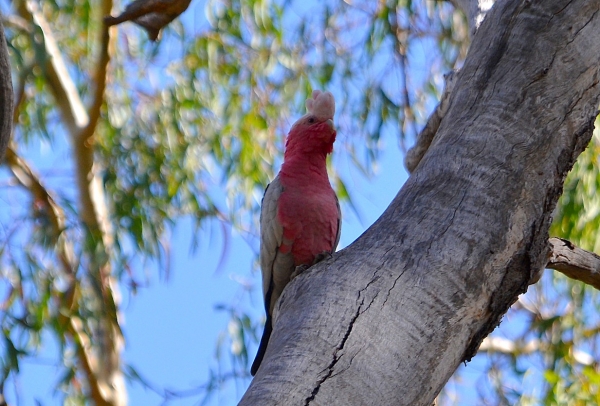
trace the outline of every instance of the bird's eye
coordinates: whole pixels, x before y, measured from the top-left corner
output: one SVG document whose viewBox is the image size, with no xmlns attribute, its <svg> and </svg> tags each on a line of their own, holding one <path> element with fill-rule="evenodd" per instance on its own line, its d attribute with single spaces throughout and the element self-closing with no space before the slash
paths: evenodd
<svg viewBox="0 0 600 406">
<path fill-rule="evenodd" d="M 308 123 L 312 124 L 316 122 L 316 119 L 314 117 L 310 117 L 308 120 Z"/>
</svg>

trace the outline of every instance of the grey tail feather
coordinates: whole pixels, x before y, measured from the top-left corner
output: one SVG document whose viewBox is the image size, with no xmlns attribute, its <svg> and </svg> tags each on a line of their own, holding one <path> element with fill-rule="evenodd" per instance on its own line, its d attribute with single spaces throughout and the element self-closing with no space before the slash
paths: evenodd
<svg viewBox="0 0 600 406">
<path fill-rule="evenodd" d="M 266 351 L 267 345 L 272 332 L 272 324 L 270 315 L 267 314 L 267 317 L 263 333 L 255 359 L 251 367 L 251 375 L 254 377 L 260 366 Z"/>
</svg>

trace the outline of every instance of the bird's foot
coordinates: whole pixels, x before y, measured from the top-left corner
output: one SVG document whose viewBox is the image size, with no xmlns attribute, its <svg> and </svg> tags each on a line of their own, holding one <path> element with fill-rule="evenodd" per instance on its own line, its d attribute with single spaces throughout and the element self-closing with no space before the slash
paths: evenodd
<svg viewBox="0 0 600 406">
<path fill-rule="evenodd" d="M 323 252 L 315 256 L 315 258 L 312 264 L 310 265 L 303 264 L 296 267 L 294 272 L 291 274 L 290 279 L 291 280 L 305 271 L 309 268 L 317 263 L 322 261 L 326 259 L 330 259 L 332 256 L 330 252 L 326 251 Z"/>
<path fill-rule="evenodd" d="M 300 265 L 296 267 L 294 272 L 290 275 L 290 280 L 292 280 L 299 275 L 308 269 L 310 267 L 307 265 Z"/>
<path fill-rule="evenodd" d="M 312 265 L 313 265 L 326 259 L 330 259 L 332 256 L 331 252 L 325 251 L 317 255 L 316 255 Z"/>
</svg>

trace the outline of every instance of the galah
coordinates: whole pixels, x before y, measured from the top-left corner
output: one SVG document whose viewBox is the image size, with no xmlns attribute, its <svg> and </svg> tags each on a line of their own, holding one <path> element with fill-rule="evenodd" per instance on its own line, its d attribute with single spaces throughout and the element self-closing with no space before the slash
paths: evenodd
<svg viewBox="0 0 600 406">
<path fill-rule="evenodd" d="M 272 330 L 272 315 L 275 304 L 290 279 L 300 272 L 334 252 L 339 241 L 341 228 L 341 214 L 338 199 L 329 182 L 326 167 L 326 156 L 332 152 L 336 134 L 333 122 L 335 107 L 335 101 L 332 93 L 315 90 L 306 102 L 307 113 L 294 123 L 287 137 L 283 162 L 280 172 L 267 187 L 262 202 L 260 221 L 260 264 L 262 272 L 262 284 L 266 314 L 266 322 L 256 357 L 251 368 L 251 375 L 255 375 L 263 359 Z"/>
</svg>

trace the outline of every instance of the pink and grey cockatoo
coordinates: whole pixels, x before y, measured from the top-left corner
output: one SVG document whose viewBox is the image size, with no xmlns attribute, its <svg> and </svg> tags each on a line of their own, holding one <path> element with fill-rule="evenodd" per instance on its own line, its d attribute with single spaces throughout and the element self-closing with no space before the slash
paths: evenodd
<svg viewBox="0 0 600 406">
<path fill-rule="evenodd" d="M 339 241 L 341 228 L 341 214 L 338 199 L 329 182 L 326 167 L 326 156 L 332 152 L 336 134 L 333 122 L 335 107 L 335 101 L 332 93 L 315 90 L 306 102 L 308 113 L 294 123 L 287 137 L 282 168 L 274 180 L 268 185 L 263 198 L 260 220 L 261 234 L 260 257 L 266 318 L 264 330 L 257 354 L 251 369 L 251 374 L 255 375 L 262 361 L 272 330 L 272 316 L 274 307 L 284 288 L 292 277 L 334 252 Z"/>
</svg>

